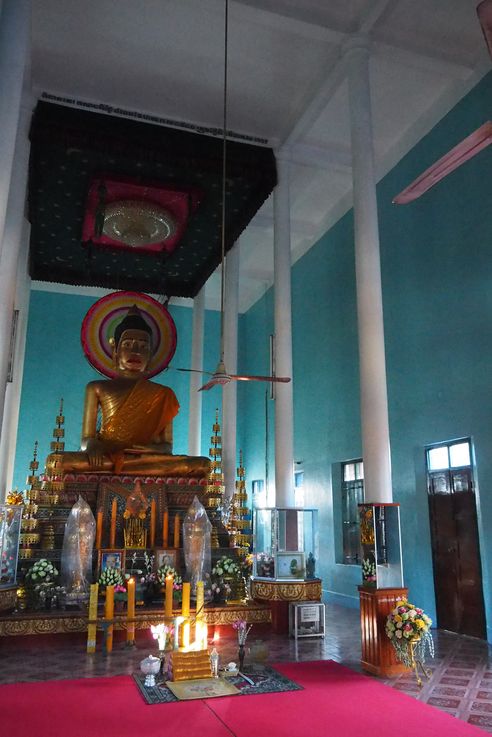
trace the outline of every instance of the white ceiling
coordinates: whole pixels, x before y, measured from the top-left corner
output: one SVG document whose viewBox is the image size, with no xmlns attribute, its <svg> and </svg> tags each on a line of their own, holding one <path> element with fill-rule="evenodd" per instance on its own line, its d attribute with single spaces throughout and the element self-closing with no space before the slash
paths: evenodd
<svg viewBox="0 0 492 737">
<path fill-rule="evenodd" d="M 377 177 L 381 177 L 491 68 L 475 9 L 478 0 L 229 0 L 228 127 L 235 132 L 261 138 L 291 159 L 291 214 L 293 261 L 300 257 L 351 204 L 351 174 L 349 112 L 343 48 L 351 34 L 368 33 L 371 41 L 370 70 Z M 143 112 L 174 120 L 220 128 L 222 117 L 224 49 L 224 0 L 39 0 L 33 3 L 33 37 L 32 80 L 35 94 L 44 92 Z M 268 200 L 241 238 L 240 307 L 243 312 L 263 294 L 273 280 L 272 202 Z M 218 307 L 218 277 L 214 275 L 207 286 L 207 306 Z"/>
</svg>

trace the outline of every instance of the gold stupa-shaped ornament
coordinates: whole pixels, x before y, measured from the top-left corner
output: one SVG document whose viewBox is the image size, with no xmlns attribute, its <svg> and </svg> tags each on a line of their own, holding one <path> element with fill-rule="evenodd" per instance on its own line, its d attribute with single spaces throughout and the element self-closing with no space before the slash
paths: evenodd
<svg viewBox="0 0 492 737">
<path fill-rule="evenodd" d="M 246 555 L 250 549 L 252 536 L 250 532 L 251 523 L 249 518 L 250 516 L 250 511 L 247 505 L 247 496 L 245 478 L 245 469 L 243 463 L 243 457 L 241 450 L 239 465 L 237 469 L 237 479 L 235 483 L 235 492 L 233 497 L 229 522 L 227 526 L 231 536 L 232 545 L 237 551 L 239 555 Z"/>
<path fill-rule="evenodd" d="M 37 471 L 39 467 L 39 463 L 37 459 L 38 451 L 38 440 L 34 442 L 33 458 L 29 465 L 29 474 L 27 477 L 27 482 L 28 488 L 25 493 L 26 499 L 22 516 L 19 555 L 19 559 L 22 560 L 31 558 L 33 549 L 39 547 L 40 537 L 37 514 L 38 510 L 38 500 L 40 485 L 39 477 Z"/>
<path fill-rule="evenodd" d="M 221 430 L 218 418 L 218 409 L 216 409 L 216 415 L 212 430 L 211 445 L 209 452 L 211 463 L 206 490 L 205 505 L 209 513 L 213 526 L 211 537 L 211 548 L 219 548 L 219 542 L 214 517 L 219 514 L 222 504 L 225 486 L 222 468 L 222 445 Z"/>
<path fill-rule="evenodd" d="M 64 485 L 62 471 L 63 453 L 65 448 L 65 444 L 63 440 L 65 433 L 63 426 L 65 421 L 63 413 L 63 399 L 61 399 L 59 412 L 55 419 L 55 427 L 53 431 L 53 440 L 50 445 L 51 452 L 50 457 L 50 462 L 46 469 L 45 479 L 42 484 L 42 488 L 47 504 L 52 505 L 58 504 L 60 492 L 64 490 Z"/>
</svg>

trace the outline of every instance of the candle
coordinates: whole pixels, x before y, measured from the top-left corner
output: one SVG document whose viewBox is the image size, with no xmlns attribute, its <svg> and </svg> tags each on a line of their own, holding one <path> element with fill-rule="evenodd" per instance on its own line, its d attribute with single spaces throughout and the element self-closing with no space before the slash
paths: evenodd
<svg viewBox="0 0 492 737">
<path fill-rule="evenodd" d="M 151 503 L 150 520 L 150 547 L 153 548 L 155 547 L 155 543 L 156 521 L 156 500 L 152 499 Z"/>
<path fill-rule="evenodd" d="M 196 615 L 197 619 L 203 619 L 204 595 L 204 581 L 198 581 L 196 585 Z"/>
<path fill-rule="evenodd" d="M 101 509 L 97 511 L 96 534 L 96 549 L 101 549 L 102 545 L 102 537 L 103 515 L 103 510 Z"/>
<path fill-rule="evenodd" d="M 191 587 L 189 582 L 184 582 L 182 588 L 182 611 L 181 613 L 183 617 L 188 618 L 190 614 L 190 589 Z"/>
<path fill-rule="evenodd" d="M 174 548 L 179 548 L 180 540 L 180 521 L 179 514 L 176 514 L 174 521 Z"/>
<path fill-rule="evenodd" d="M 105 614 L 105 620 L 113 620 L 114 614 L 114 586 L 112 585 L 106 587 Z M 112 652 L 113 642 L 113 624 L 107 625 L 106 636 L 106 649 L 107 653 Z"/>
<path fill-rule="evenodd" d="M 182 623 L 182 618 L 180 617 L 175 617 L 174 620 L 174 638 L 173 649 L 178 651 L 179 647 L 179 628 L 181 621 Z"/>
<path fill-rule="evenodd" d="M 99 585 L 96 583 L 90 585 L 90 594 L 88 615 L 88 619 L 92 622 L 88 626 L 87 649 L 87 653 L 96 653 L 97 626 L 96 622 L 97 618 L 97 609 L 98 591 Z"/>
<path fill-rule="evenodd" d="M 168 510 L 166 510 L 163 515 L 163 526 L 162 537 L 163 547 L 166 548 L 168 547 L 169 519 L 169 515 Z"/>
<path fill-rule="evenodd" d="M 183 631 L 182 642 L 184 649 L 188 649 L 190 645 L 190 623 L 191 622 L 187 621 L 183 624 Z"/>
<path fill-rule="evenodd" d="M 127 583 L 127 645 L 133 645 L 135 641 L 135 605 L 136 583 L 134 579 L 130 578 Z"/>
<path fill-rule="evenodd" d="M 165 617 L 172 617 L 173 609 L 173 577 L 168 575 L 165 579 Z"/>
<path fill-rule="evenodd" d="M 115 497 L 112 502 L 111 513 L 110 539 L 110 548 L 115 548 L 116 532 L 116 527 L 117 505 L 117 501 Z"/>
</svg>

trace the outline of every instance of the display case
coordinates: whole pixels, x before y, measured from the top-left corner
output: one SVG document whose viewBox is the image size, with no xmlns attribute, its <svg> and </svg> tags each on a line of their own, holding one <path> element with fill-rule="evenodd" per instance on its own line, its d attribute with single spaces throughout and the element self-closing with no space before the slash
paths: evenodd
<svg viewBox="0 0 492 737">
<path fill-rule="evenodd" d="M 291 508 L 274 508 L 267 507 L 254 509 L 253 526 L 253 548 L 254 556 L 253 577 L 280 580 L 304 580 L 316 578 L 316 570 L 318 559 L 318 513 L 317 509 Z"/>
<path fill-rule="evenodd" d="M 21 505 L 0 505 L 0 589 L 15 586 L 16 578 L 17 563 L 23 506 Z"/>
<path fill-rule="evenodd" d="M 400 528 L 399 505 L 393 503 L 369 504 L 359 504 L 360 529 L 362 556 L 362 585 L 371 588 L 398 588 L 403 586 L 403 576 Z"/>
</svg>

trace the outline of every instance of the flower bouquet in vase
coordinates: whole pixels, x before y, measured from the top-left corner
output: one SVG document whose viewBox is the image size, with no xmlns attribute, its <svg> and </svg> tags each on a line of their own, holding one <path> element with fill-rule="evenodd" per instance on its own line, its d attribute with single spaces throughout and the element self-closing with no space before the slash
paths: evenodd
<svg viewBox="0 0 492 737">
<path fill-rule="evenodd" d="M 164 565 L 159 567 L 156 573 L 157 581 L 161 588 L 161 592 L 165 592 L 166 578 L 170 576 L 173 580 L 173 599 L 179 603 L 182 599 L 182 578 L 178 573 L 175 568 L 169 565 Z"/>
<path fill-rule="evenodd" d="M 239 663 L 239 670 L 242 671 L 244 662 L 245 648 L 247 637 L 253 625 L 248 626 L 246 620 L 239 619 L 234 622 L 232 626 L 236 630 L 237 634 L 239 649 L 238 655 Z"/>
<path fill-rule="evenodd" d="M 405 600 L 400 600 L 387 617 L 386 626 L 386 633 L 394 648 L 397 658 L 406 666 L 413 669 L 419 686 L 421 682 L 418 672 L 419 666 L 427 679 L 430 674 L 424 667 L 426 652 L 430 657 L 434 657 L 434 647 L 430 628 L 433 622 L 422 610 Z"/>
</svg>

